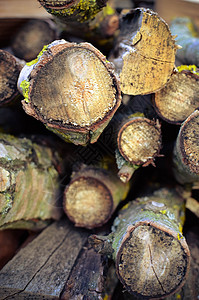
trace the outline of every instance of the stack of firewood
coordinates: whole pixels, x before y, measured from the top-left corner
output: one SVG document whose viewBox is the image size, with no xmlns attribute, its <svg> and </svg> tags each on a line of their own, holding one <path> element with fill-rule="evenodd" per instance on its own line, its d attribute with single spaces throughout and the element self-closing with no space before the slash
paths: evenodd
<svg viewBox="0 0 199 300">
<path fill-rule="evenodd" d="M 3 299 L 160 299 L 197 299 L 198 293 L 199 264 L 197 255 L 199 251 L 198 227 L 199 207 L 197 191 L 199 187 L 199 143 L 198 139 L 199 125 L 199 56 L 199 39 L 190 18 L 176 18 L 169 26 L 153 9 L 133 5 L 133 1 L 124 1 L 125 7 L 113 0 L 79 1 L 38 1 L 52 18 L 48 20 L 31 20 L 20 29 L 11 43 L 9 50 L 0 49 L 0 128 L 0 246 L 13 239 L 13 251 L 0 255 L 0 294 Z M 29 237 L 18 253 L 6 264 L 28 235 Z"/>
</svg>

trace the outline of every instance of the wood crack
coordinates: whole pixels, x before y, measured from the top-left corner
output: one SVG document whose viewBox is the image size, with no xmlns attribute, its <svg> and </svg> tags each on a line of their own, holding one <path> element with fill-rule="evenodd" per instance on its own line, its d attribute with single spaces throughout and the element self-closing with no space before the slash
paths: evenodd
<svg viewBox="0 0 199 300">
<path fill-rule="evenodd" d="M 14 294 L 9 295 L 4 298 L 1 299 L 3 300 L 12 299 L 10 298 L 16 295 L 18 295 L 22 293 L 26 290 L 28 286 L 31 282 L 42 269 L 47 263 L 49 260 L 58 249 L 59 249 L 66 239 L 68 234 L 65 235 L 65 236 L 59 244 L 48 257 L 46 260 L 35 273 L 32 277 L 28 282 L 25 287 L 21 291 L 13 293 Z"/>
<path fill-rule="evenodd" d="M 150 256 L 151 266 L 157 280 L 161 287 L 162 291 L 166 294 L 166 292 L 163 287 L 162 284 L 157 275 L 155 269 L 153 265 L 152 255 L 150 247 L 150 245 L 148 245 Z"/>
</svg>

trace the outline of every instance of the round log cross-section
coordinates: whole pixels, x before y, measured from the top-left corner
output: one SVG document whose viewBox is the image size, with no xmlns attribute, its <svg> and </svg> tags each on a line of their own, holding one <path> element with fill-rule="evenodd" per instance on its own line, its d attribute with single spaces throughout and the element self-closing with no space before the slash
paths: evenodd
<svg viewBox="0 0 199 300">
<path fill-rule="evenodd" d="M 73 173 L 70 183 L 66 187 L 64 193 L 64 201 L 63 205 L 65 213 L 69 218 L 76 226 L 83 227 L 91 229 L 92 228 L 98 227 L 104 224 L 109 220 L 116 208 L 120 201 L 125 198 L 129 190 L 129 184 L 125 184 L 120 181 L 116 174 L 112 172 L 98 167 L 85 166 L 79 171 Z"/>
<path fill-rule="evenodd" d="M 182 124 L 179 131 L 176 141 L 173 153 L 173 157 L 174 167 L 173 167 L 175 178 L 176 176 L 177 181 L 183 184 L 188 183 L 193 183 L 199 181 L 199 138 L 198 140 L 199 132 L 198 128 L 199 118 L 199 110 L 195 110 Z"/>
<path fill-rule="evenodd" d="M 95 142 L 112 117 L 119 106 L 121 101 L 120 91 L 117 79 L 113 72 L 111 64 L 105 58 L 95 47 L 88 43 L 77 44 L 68 42 L 61 40 L 50 44 L 39 58 L 35 65 L 29 67 L 31 71 L 25 84 L 25 88 L 28 84 L 28 90 L 24 89 L 27 99 L 23 102 L 23 106 L 26 112 L 40 120 L 50 129 L 67 141 L 82 145 Z M 22 73 L 21 80 L 24 78 Z"/>
<path fill-rule="evenodd" d="M 159 153 L 161 145 L 161 131 L 159 123 L 155 122 L 143 117 L 134 117 L 136 118 L 131 118 L 126 121 L 120 129 L 118 133 L 117 143 L 120 153 L 124 158 L 124 159 L 132 164 L 137 165 L 146 165 L 150 164 Z"/>
<path fill-rule="evenodd" d="M 153 97 L 154 106 L 156 111 L 161 118 L 170 123 L 177 124 L 181 124 L 194 110 L 198 108 L 199 104 L 199 75 L 188 70 L 181 70 L 183 71 L 173 73 L 170 80 L 164 88 L 154 94 Z"/>
</svg>

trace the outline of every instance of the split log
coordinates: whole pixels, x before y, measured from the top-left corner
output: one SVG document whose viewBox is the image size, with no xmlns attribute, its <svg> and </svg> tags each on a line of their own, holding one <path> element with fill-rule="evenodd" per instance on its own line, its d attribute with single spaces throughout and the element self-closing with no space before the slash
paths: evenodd
<svg viewBox="0 0 199 300">
<path fill-rule="evenodd" d="M 11 42 L 11 48 L 15 56 L 26 61 L 30 61 L 36 58 L 39 53 L 42 49 L 44 45 L 48 44 L 57 39 L 59 34 L 55 24 L 52 20 L 45 20 L 34 19 L 30 20 L 21 27 L 15 35 L 12 41 Z"/>
<path fill-rule="evenodd" d="M 155 93 L 153 99 L 154 107 L 157 113 L 161 118 L 167 122 L 174 124 L 181 124 L 194 110 L 198 108 L 199 104 L 199 84 L 198 86 L 199 78 L 199 73 L 196 72 L 196 66 L 179 66 L 177 71 L 176 69 L 171 76 L 170 81 L 166 85 L 166 86 L 159 91 Z"/>
<path fill-rule="evenodd" d="M 140 95 L 152 93 L 162 88 L 166 84 L 170 77 L 174 68 L 175 56 L 176 50 L 178 47 L 175 43 L 168 26 L 164 20 L 158 16 L 158 14 L 149 9 L 142 8 L 138 8 L 123 15 L 121 19 L 120 32 L 114 48 L 108 59 L 115 64 L 116 70 L 120 75 L 121 85 L 121 89 L 123 93 L 133 95 Z"/>
<path fill-rule="evenodd" d="M 0 49 L 0 106 L 9 104 L 19 93 L 17 87 L 17 83 L 20 72 L 25 62 L 24 63 L 16 58 L 15 56 L 4 50 Z"/>
<path fill-rule="evenodd" d="M 179 17 L 173 19 L 170 25 L 170 29 L 173 35 L 177 35 L 176 39 L 177 43 L 183 48 L 177 50 L 176 57 L 180 62 L 180 64 L 191 65 L 197 65 L 199 68 L 199 39 L 197 31 L 195 30 L 195 26 L 192 20 L 188 17 Z"/>
<path fill-rule="evenodd" d="M 151 120 L 147 118 L 141 113 L 136 113 L 124 118 L 121 124 L 117 133 L 117 142 L 116 159 L 119 170 L 118 175 L 123 182 L 129 181 L 135 170 L 142 166 L 147 166 L 150 164 L 154 165 L 154 161 L 157 156 L 159 156 L 161 145 L 162 138 L 160 125 L 158 121 Z"/>
<path fill-rule="evenodd" d="M 190 183 L 192 184 L 199 181 L 199 154 L 198 147 L 199 149 L 198 133 L 199 111 L 196 110 L 183 122 L 181 126 L 176 140 L 175 145 L 173 152 L 173 169 L 174 175 L 177 181 L 182 184 Z"/>
<path fill-rule="evenodd" d="M 66 42 L 65 40 L 60 40 L 52 43 L 44 48 L 36 61 L 25 66 L 21 71 L 18 83 L 25 98 L 22 102 L 24 108 L 27 113 L 44 123 L 46 127 L 64 139 L 78 145 L 84 145 L 96 142 L 101 133 L 108 124 L 119 106 L 121 102 L 121 97 L 119 84 L 116 76 L 113 71 L 112 66 L 101 53 L 95 47 L 88 43 L 81 43 L 79 44 Z"/>
<path fill-rule="evenodd" d="M 105 287 L 107 268 L 107 262 L 106 258 L 97 253 L 91 247 L 85 246 L 82 250 L 79 256 L 76 261 L 71 273 L 64 287 L 63 291 L 61 295 L 60 300 L 73 300 L 77 299 L 81 300 L 86 299 L 98 300 L 102 300 L 105 293 Z"/>
<path fill-rule="evenodd" d="M 182 227 L 184 219 L 184 202 L 182 197 L 174 190 L 161 189 L 157 191 L 152 195 L 148 197 L 139 198 L 131 202 L 127 208 L 122 210 L 119 216 L 115 221 L 113 226 L 112 233 L 107 236 L 101 236 L 91 235 L 89 239 L 94 248 L 97 252 L 112 255 L 116 265 L 116 269 L 118 277 L 125 288 L 129 293 L 144 299 L 150 299 L 163 298 L 175 292 L 182 287 L 185 282 L 188 273 L 190 261 L 190 253 L 185 239 L 182 234 Z"/>
<path fill-rule="evenodd" d="M 1 299 L 33 299 L 37 300 L 44 299 L 48 300 L 51 299 L 55 300 L 59 298 L 79 255 L 87 240 L 88 232 L 81 229 L 77 230 L 66 220 L 62 220 L 49 226 L 24 248 L 21 249 L 4 267 L 0 272 L 0 291 Z M 81 296 L 81 290 L 79 292 Z"/>
<path fill-rule="evenodd" d="M 10 135 L 0 134 L 0 220 L 0 229 L 11 228 L 18 228 L 35 230 L 39 230 L 45 227 L 53 219 L 57 220 L 62 216 L 62 210 L 59 201 L 59 175 L 56 169 L 56 162 L 58 158 L 57 154 L 52 151 L 49 147 L 41 146 L 39 144 L 33 143 L 29 139 L 21 138 L 16 138 Z"/>
<path fill-rule="evenodd" d="M 111 217 L 116 208 L 121 201 L 125 199 L 128 193 L 130 186 L 121 182 L 114 171 L 110 169 L 106 169 L 102 167 L 96 167 L 92 166 L 82 165 L 80 169 L 75 172 L 73 172 L 70 183 L 66 187 L 64 194 L 64 200 L 63 207 L 66 214 L 69 218 L 76 226 L 83 227 L 90 229 L 101 226 L 107 222 Z"/>
</svg>

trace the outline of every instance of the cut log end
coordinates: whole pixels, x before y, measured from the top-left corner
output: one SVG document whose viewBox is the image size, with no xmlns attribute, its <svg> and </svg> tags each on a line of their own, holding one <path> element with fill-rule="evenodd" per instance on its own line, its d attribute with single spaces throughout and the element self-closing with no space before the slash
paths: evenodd
<svg viewBox="0 0 199 300">
<path fill-rule="evenodd" d="M 42 58 L 31 73 L 29 93 L 30 103 L 23 105 L 31 107 L 29 111 L 33 110 L 41 121 L 50 127 L 62 131 L 68 131 L 87 135 L 88 139 L 97 132 L 98 137 L 104 125 L 105 127 L 119 106 L 121 101 L 119 85 L 117 79 L 112 70 L 110 63 L 108 63 L 103 55 L 95 48 L 86 42 L 78 45 L 73 43 L 61 42 L 60 45 L 51 46 L 49 50 L 44 52 Z M 95 135 L 95 140 L 98 138 Z"/>
<path fill-rule="evenodd" d="M 13 55 L 12 56 L 9 52 L 2 50 L 0 50 L 0 105 L 6 104 L 10 101 L 16 96 L 18 92 L 17 87 L 17 82 L 20 71 L 22 67 L 19 64 Z"/>
<path fill-rule="evenodd" d="M 141 165 L 153 162 L 153 160 L 159 153 L 161 145 L 161 132 L 160 127 L 153 122 L 146 118 L 138 117 L 137 118 L 133 118 L 126 122 L 124 126 L 122 126 L 118 134 L 118 148 L 121 154 L 125 159 L 127 161 L 133 164 L 137 165 Z"/>
<path fill-rule="evenodd" d="M 124 286 L 130 293 L 143 298 L 144 299 L 152 299 L 165 297 L 174 292 L 183 285 L 189 266 L 189 261 L 190 257 L 188 248 L 182 237 L 174 235 L 170 232 L 166 232 L 164 228 L 160 228 L 154 224 L 145 224 L 144 222 L 140 222 L 140 224 L 131 228 L 123 242 L 117 255 L 117 272 L 120 279 Z"/>
<path fill-rule="evenodd" d="M 197 110 L 189 116 L 185 121 L 182 126 L 180 130 L 179 140 L 180 146 L 181 155 L 182 155 L 184 163 L 189 167 L 190 171 L 196 174 L 199 174 L 199 139 L 198 141 L 199 131 L 198 127 L 199 119 L 199 111 Z"/>
<path fill-rule="evenodd" d="M 121 85 L 121 89 L 123 93 L 131 95 L 142 95 L 152 93 L 164 87 L 164 86 L 170 78 L 174 68 L 176 48 L 175 41 L 172 36 L 169 27 L 163 19 L 158 16 L 158 14 L 148 9 L 138 8 L 131 11 L 124 15 L 121 24 L 121 33 L 118 39 L 117 47 L 115 48 L 114 59 L 117 67 L 117 60 L 122 57 L 122 66 L 118 67 L 121 71 L 120 75 Z"/>
<path fill-rule="evenodd" d="M 174 72 L 172 75 L 170 80 L 166 86 L 162 89 L 154 94 L 153 100 L 155 109 L 159 116 L 166 121 L 170 123 L 177 124 L 181 124 L 199 105 L 199 87 L 198 83 L 199 79 L 199 76 L 189 71 L 183 71 L 179 72 Z"/>
<path fill-rule="evenodd" d="M 98 227 L 106 222 L 110 217 L 112 213 L 113 207 L 113 201 L 112 196 L 110 192 L 106 186 L 96 178 L 86 177 L 80 177 L 75 180 L 66 188 L 65 193 L 64 210 L 65 208 L 66 213 L 71 220 L 76 226 L 88 228 L 93 228 Z"/>
</svg>

